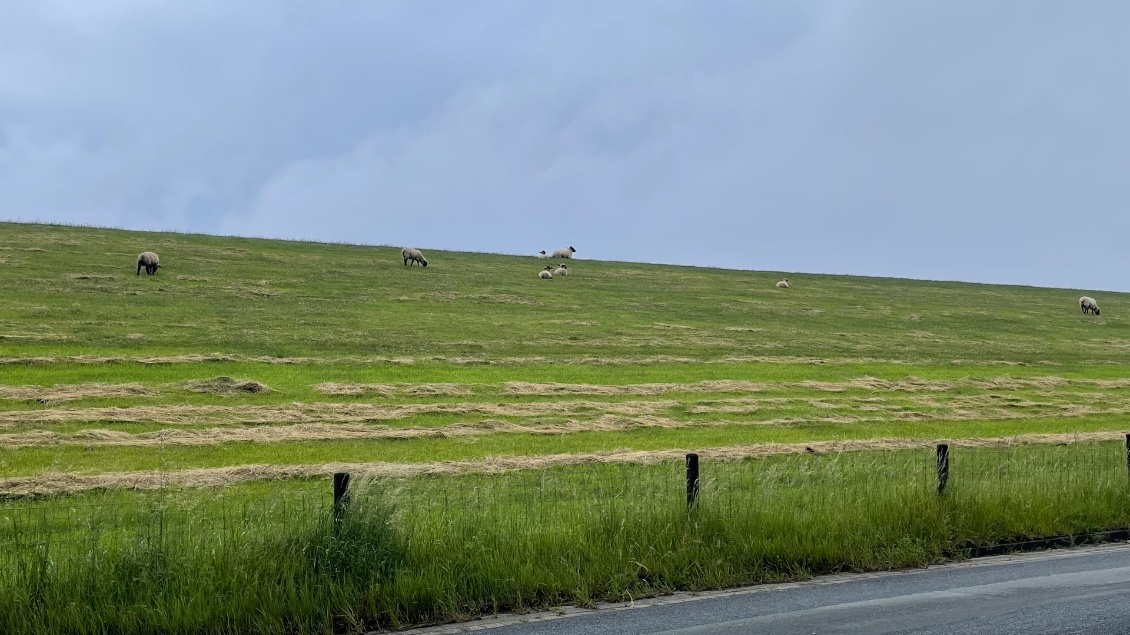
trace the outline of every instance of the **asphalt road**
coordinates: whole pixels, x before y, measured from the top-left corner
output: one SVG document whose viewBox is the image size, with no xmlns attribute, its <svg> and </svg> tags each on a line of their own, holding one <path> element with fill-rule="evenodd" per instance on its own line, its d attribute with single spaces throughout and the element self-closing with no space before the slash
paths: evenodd
<svg viewBox="0 0 1130 635">
<path fill-rule="evenodd" d="M 798 635 L 858 633 L 862 634 L 1041 635 L 1077 633 L 1091 635 L 1130 634 L 1130 545 L 1116 545 L 984 559 L 918 570 L 865 575 L 837 575 L 801 583 L 755 587 L 694 598 L 684 595 L 631 606 L 615 606 L 602 610 L 568 609 L 563 617 L 550 613 L 531 616 L 515 616 L 419 631 L 432 634 L 479 631 L 483 635 L 570 635 L 593 634 L 739 635 L 748 634 Z"/>
</svg>

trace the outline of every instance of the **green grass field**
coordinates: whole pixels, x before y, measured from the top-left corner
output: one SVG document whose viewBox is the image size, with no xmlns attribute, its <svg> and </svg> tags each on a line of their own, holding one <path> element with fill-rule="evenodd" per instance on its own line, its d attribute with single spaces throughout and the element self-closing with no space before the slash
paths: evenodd
<svg viewBox="0 0 1130 635">
<path fill-rule="evenodd" d="M 1118 293 L 575 260 L 569 277 L 539 281 L 537 257 L 430 251 L 430 267 L 404 267 L 395 248 L 0 223 L 0 500 L 1 542 L 11 548 L 0 585 L 0 632 L 337 632 L 463 618 L 480 612 L 632 597 L 679 588 L 708 588 L 847 569 L 876 569 L 934 561 L 967 542 L 1123 527 L 1130 516 L 1118 440 L 1130 427 L 1130 296 Z M 988 458 L 943 502 L 930 491 L 931 443 L 944 440 L 958 447 L 1022 445 L 1029 473 L 1002 475 Z M 731 483 L 779 494 L 755 514 L 745 514 L 748 493 L 709 498 L 691 521 L 679 507 L 679 455 L 700 451 L 717 491 L 745 492 Z M 375 479 L 374 505 L 353 509 L 349 541 L 324 526 L 329 473 L 343 469 Z M 163 267 L 155 276 L 135 275 L 136 254 L 158 251 Z M 1076 301 L 1085 293 L 1099 299 L 1102 316 L 1083 316 Z M 105 577 L 127 579 L 107 599 L 96 594 Z M 1091 458 L 1075 481 L 1062 476 L 1079 466 L 1073 452 Z M 814 478 L 825 484 L 818 495 L 797 492 Z M 336 557 L 372 563 L 364 572 L 345 566 Z M 861 477 L 877 470 L 907 487 Z M 289 554 L 265 568 L 262 552 Z M 667 493 L 675 497 L 654 509 L 647 502 Z M 231 546 L 204 556 L 209 540 Z M 853 511 L 869 491 L 866 518 Z M 58 611 L 63 597 L 87 598 Z M 773 287 L 785 275 L 793 288 Z"/>
</svg>

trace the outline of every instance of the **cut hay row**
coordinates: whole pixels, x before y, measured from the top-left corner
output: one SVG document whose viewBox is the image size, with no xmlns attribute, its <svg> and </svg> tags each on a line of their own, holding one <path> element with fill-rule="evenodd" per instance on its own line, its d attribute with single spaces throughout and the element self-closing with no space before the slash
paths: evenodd
<svg viewBox="0 0 1130 635">
<path fill-rule="evenodd" d="M 0 428 L 41 428 L 70 424 L 112 424 L 143 423 L 180 426 L 221 426 L 376 423 L 430 415 L 523 418 L 557 417 L 592 418 L 604 415 L 681 417 L 683 412 L 693 415 L 717 414 L 763 416 L 748 423 L 826 423 L 997 420 L 1055 417 L 1071 418 L 1095 414 L 1122 414 L 1130 412 L 1130 394 L 1116 392 L 1023 394 L 1017 393 L 948 394 L 944 393 L 911 394 L 897 400 L 879 396 L 840 395 L 832 392 L 820 397 L 739 397 L 684 401 L 657 399 L 616 401 L 594 401 L 582 399 L 530 402 L 452 402 L 395 404 L 322 402 L 260 405 L 140 405 L 123 407 L 70 408 L 0 411 Z M 836 411 L 836 416 L 814 415 L 812 411 Z"/>
<path fill-rule="evenodd" d="M 464 422 L 438 427 L 395 427 L 384 425 L 340 424 L 305 424 L 235 428 L 170 429 L 134 434 L 118 430 L 90 429 L 64 433 L 42 430 L 0 435 L 0 447 L 9 448 L 64 445 L 157 447 L 168 446 L 199 446 L 241 442 L 267 443 L 276 442 L 470 437 L 497 434 L 563 435 L 584 432 L 615 432 L 641 428 L 677 428 L 693 426 L 722 426 L 760 423 L 717 420 L 678 421 L 660 417 L 626 417 L 614 415 L 602 415 L 594 420 L 542 425 L 523 425 L 501 420 Z"/>
<path fill-rule="evenodd" d="M 772 364 L 822 365 L 887 364 L 901 365 L 920 364 L 1025 366 L 1025 363 L 1006 360 L 969 360 L 932 358 L 910 359 L 895 359 L 871 357 L 851 357 L 775 356 L 765 355 L 727 356 L 715 358 L 698 358 L 682 356 L 661 355 L 630 357 L 554 356 L 466 357 L 459 356 L 397 357 L 372 357 L 350 356 L 328 357 L 277 357 L 219 353 L 141 356 L 119 355 L 106 356 L 94 355 L 53 355 L 0 357 L 0 365 L 99 364 L 128 364 L 161 365 L 227 362 L 296 365 L 372 365 L 376 364 L 405 365 L 428 362 L 434 362 L 458 365 L 511 366 L 559 364 L 576 365 L 729 364 L 761 363 Z M 1079 363 L 1093 363 L 1081 359 Z M 1092 361 L 1097 364 L 1106 362 Z"/>
<path fill-rule="evenodd" d="M 880 392 L 942 392 L 960 389 L 996 390 L 1018 390 L 1028 388 L 1060 388 L 1070 386 L 1090 386 L 1113 389 L 1130 387 L 1130 379 L 1068 379 L 1056 376 L 1021 378 L 1003 376 L 987 379 L 967 377 L 955 380 L 929 380 L 910 376 L 896 381 L 865 376 L 845 381 L 760 382 L 732 379 L 679 383 L 655 383 L 612 385 L 599 384 L 511 382 L 499 384 L 418 383 L 348 383 L 326 382 L 311 386 L 316 392 L 331 396 L 427 397 L 432 396 L 465 396 L 475 394 L 501 394 L 523 396 L 583 395 L 606 396 L 624 395 L 652 396 L 670 393 L 748 393 L 799 389 L 824 392 L 842 392 L 853 390 Z M 0 400 L 17 400 L 53 404 L 89 398 L 122 398 L 153 397 L 169 392 L 187 391 L 222 395 L 268 393 L 272 390 L 263 382 L 222 376 L 209 379 L 158 385 L 147 385 L 139 383 L 95 383 L 0 386 Z"/>
<path fill-rule="evenodd" d="M 669 449 L 657 451 L 618 451 L 532 456 L 500 456 L 476 460 L 411 463 L 372 462 L 368 463 L 332 463 L 313 465 L 247 465 L 167 471 L 156 470 L 94 474 L 50 473 L 32 477 L 0 478 L 0 499 L 12 499 L 111 489 L 155 490 L 170 487 L 220 487 L 244 482 L 298 478 L 325 477 L 337 472 L 348 472 L 358 477 L 410 477 L 424 475 L 453 475 L 473 473 L 496 473 L 589 464 L 641 463 L 646 464 L 681 460 L 689 449 Z M 930 449 L 939 443 L 948 443 L 953 447 L 1007 447 L 1025 444 L 1062 444 L 1122 440 L 1124 433 L 1112 431 L 1068 434 L 1030 434 L 1011 437 L 950 439 L 908 439 L 900 438 L 842 441 L 819 441 L 792 444 L 772 443 L 719 447 L 694 450 L 703 458 L 709 460 L 733 460 L 805 453 L 821 454 L 875 450 L 895 450 Z"/>
<path fill-rule="evenodd" d="M 198 393 L 225 395 L 251 393 L 257 394 L 272 392 L 267 385 L 257 381 L 220 376 L 211 379 L 193 380 L 174 384 L 156 385 L 147 385 L 139 383 L 101 383 L 58 384 L 51 386 L 27 385 L 8 386 L 0 385 L 0 399 L 7 400 L 31 401 L 47 404 L 54 404 L 90 398 L 122 398 L 153 397 L 169 391 L 186 391 Z"/>
<path fill-rule="evenodd" d="M 530 416 L 594 414 L 649 415 L 680 405 L 677 401 L 666 400 L 607 402 L 570 400 L 566 401 L 523 403 L 435 403 L 390 405 L 362 403 L 297 403 L 285 405 L 250 405 L 232 406 L 210 405 L 145 406 L 7 411 L 0 412 L 0 427 L 34 424 L 45 425 L 78 422 L 128 423 L 156 423 L 176 425 L 220 424 L 229 425 L 299 423 L 359 423 L 399 419 L 430 414 L 532 417 Z"/>
<path fill-rule="evenodd" d="M 764 419 L 690 419 L 650 415 L 628 416 L 602 413 L 591 419 L 573 419 L 557 423 L 521 423 L 492 419 L 426 427 L 357 423 L 343 423 L 332 417 L 333 423 L 304 423 L 240 427 L 229 420 L 222 421 L 227 427 L 165 429 L 135 434 L 120 430 L 86 429 L 69 432 L 38 430 L 0 435 L 0 449 L 67 445 L 156 447 L 167 446 L 204 446 L 232 443 L 315 442 L 320 441 L 476 437 L 501 434 L 560 435 L 601 432 L 623 432 L 643 428 L 681 429 L 700 427 L 870 424 L 885 422 L 921 422 L 1004 421 L 1024 419 L 1077 418 L 1091 414 L 1114 415 L 1130 414 L 1130 404 L 1121 408 L 1101 408 L 1076 404 L 1049 404 L 1018 402 L 1016 408 L 985 408 L 974 410 L 921 411 L 905 410 L 900 406 L 881 404 L 863 404 L 857 408 L 858 414 L 831 414 L 820 416 L 780 416 Z M 762 411 L 758 406 L 736 403 L 732 405 L 696 406 L 689 409 L 692 414 L 748 415 Z M 841 408 L 838 404 L 825 403 L 827 409 Z"/>
<path fill-rule="evenodd" d="M 657 383 L 614 385 L 553 383 L 508 382 L 503 385 L 504 392 L 511 395 L 549 395 L 572 394 L 597 395 L 656 395 L 671 392 L 757 392 L 771 388 L 771 384 L 759 383 L 743 380 L 713 380 L 690 383 Z"/>
<path fill-rule="evenodd" d="M 473 394 L 472 386 L 464 384 L 444 383 L 388 384 L 356 383 L 344 383 L 326 382 L 312 386 L 315 391 L 332 396 L 358 396 L 373 393 L 383 397 L 390 397 L 395 395 L 416 396 L 461 396 Z"/>
<path fill-rule="evenodd" d="M 0 399 L 10 400 L 31 401 L 43 403 L 58 403 L 88 398 L 121 398 L 157 395 L 157 389 L 138 383 L 82 383 L 80 384 L 59 384 L 52 386 L 37 386 L 33 385 L 13 386 L 0 385 Z"/>
<path fill-rule="evenodd" d="M 594 395 L 652 395 L 670 392 L 756 392 L 772 390 L 803 389 L 831 392 L 841 392 L 850 390 L 887 391 L 899 392 L 944 391 L 965 388 L 1000 390 L 1015 390 L 1027 388 L 1046 388 L 1073 385 L 1085 385 L 1109 388 L 1130 388 L 1130 379 L 1101 380 L 1095 379 L 1068 379 L 1056 376 L 1044 376 L 1028 378 L 1015 378 L 1007 376 L 984 379 L 968 377 L 955 380 L 929 380 L 911 376 L 897 380 L 886 380 L 868 376 L 850 380 L 835 382 L 804 381 L 798 382 L 752 382 L 744 380 L 719 380 L 690 383 L 663 383 L 614 385 L 508 382 L 504 386 L 505 393 L 517 395 L 585 394 Z"/>
</svg>

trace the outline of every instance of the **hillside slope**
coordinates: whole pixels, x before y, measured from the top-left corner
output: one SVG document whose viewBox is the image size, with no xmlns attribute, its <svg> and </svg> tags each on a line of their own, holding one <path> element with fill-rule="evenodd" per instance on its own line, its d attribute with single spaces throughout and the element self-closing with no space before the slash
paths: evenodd
<svg viewBox="0 0 1130 635">
<path fill-rule="evenodd" d="M 543 360 L 632 360 L 668 356 L 704 361 L 731 358 L 803 358 L 847 362 L 865 360 L 942 364 L 954 362 L 1064 365 L 1124 364 L 1130 361 L 1130 299 L 1124 294 L 1101 294 L 1102 317 L 1083 316 L 1076 305 L 1081 291 L 839 276 L 791 275 L 793 289 L 776 290 L 777 272 L 757 272 L 576 260 L 570 278 L 541 281 L 536 274 L 544 263 L 536 258 L 430 251 L 431 267 L 403 267 L 398 248 L 308 243 L 4 223 L 0 227 L 0 356 L 85 355 L 147 356 L 220 353 L 246 356 L 396 358 L 536 362 Z M 164 268 L 156 276 L 134 276 L 136 253 L 152 249 L 160 254 Z"/>
<path fill-rule="evenodd" d="M 782 274 L 576 260 L 567 278 L 542 281 L 536 275 L 545 261 L 524 257 L 428 251 L 431 267 L 404 267 L 398 249 L 3 223 L 0 233 L 0 497 L 110 487 L 158 487 L 325 474 L 348 464 L 354 472 L 393 473 L 514 468 L 571 462 L 651 460 L 694 448 L 721 457 L 858 447 L 924 447 L 936 439 L 1015 438 L 1056 441 L 1063 433 L 1116 439 L 1130 415 L 1130 297 L 1101 294 L 1102 317 L 1081 315 L 1078 291 L 836 276 L 790 275 L 792 289 L 773 287 Z M 158 251 L 164 267 L 155 276 L 135 275 L 136 253 Z"/>
</svg>

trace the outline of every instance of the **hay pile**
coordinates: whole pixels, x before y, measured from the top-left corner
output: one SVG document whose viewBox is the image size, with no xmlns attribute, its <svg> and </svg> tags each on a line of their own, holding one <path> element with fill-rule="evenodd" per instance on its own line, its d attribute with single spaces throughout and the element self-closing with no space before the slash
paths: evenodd
<svg viewBox="0 0 1130 635">
<path fill-rule="evenodd" d="M 246 379 L 240 379 L 224 376 L 219 376 L 211 379 L 190 381 L 184 384 L 185 389 L 192 392 L 222 395 L 230 395 L 244 393 L 258 394 L 271 392 L 269 386 L 258 381 Z"/>
</svg>

